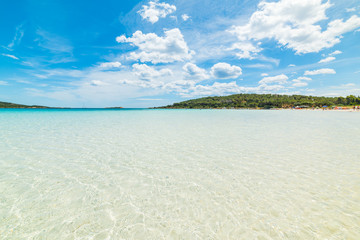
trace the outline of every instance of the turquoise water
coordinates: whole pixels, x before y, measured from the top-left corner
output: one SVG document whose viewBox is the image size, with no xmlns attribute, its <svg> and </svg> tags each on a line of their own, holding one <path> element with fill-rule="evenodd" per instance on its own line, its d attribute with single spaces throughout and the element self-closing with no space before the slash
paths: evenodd
<svg viewBox="0 0 360 240">
<path fill-rule="evenodd" d="M 308 111 L 190 110 L 24 110 L 0 110 L 0 239 L 360 239 L 360 113 L 352 112 Z"/>
</svg>

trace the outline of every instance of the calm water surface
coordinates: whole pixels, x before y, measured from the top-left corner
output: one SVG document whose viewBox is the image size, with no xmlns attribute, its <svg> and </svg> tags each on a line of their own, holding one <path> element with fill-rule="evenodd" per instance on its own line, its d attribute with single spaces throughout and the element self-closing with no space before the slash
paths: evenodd
<svg viewBox="0 0 360 240">
<path fill-rule="evenodd" d="M 360 113 L 349 112 L 305 111 L 193 110 L 119 110 L 115 111 L 93 110 L 0 110 L 0 239 L 355 239 L 360 239 Z"/>
</svg>

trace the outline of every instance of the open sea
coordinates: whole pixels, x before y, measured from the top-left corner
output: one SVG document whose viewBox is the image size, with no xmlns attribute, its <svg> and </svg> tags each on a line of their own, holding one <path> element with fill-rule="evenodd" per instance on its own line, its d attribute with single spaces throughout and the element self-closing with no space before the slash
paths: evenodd
<svg viewBox="0 0 360 240">
<path fill-rule="evenodd" d="M 360 112 L 268 110 L 136 110 L 132 109 L 110 110 L 2 109 L 0 113 L 0 239 L 229 239 L 360 239 Z"/>
</svg>

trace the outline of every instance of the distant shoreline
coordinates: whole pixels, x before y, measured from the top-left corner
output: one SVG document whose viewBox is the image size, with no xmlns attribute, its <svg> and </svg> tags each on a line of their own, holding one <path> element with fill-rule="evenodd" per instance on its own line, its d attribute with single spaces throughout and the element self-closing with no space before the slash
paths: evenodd
<svg viewBox="0 0 360 240">
<path fill-rule="evenodd" d="M 295 111 L 326 111 L 349 112 L 360 112 L 360 109 L 344 108 L 338 109 L 326 108 L 328 109 L 316 108 L 315 109 L 309 108 L 303 108 L 299 109 L 293 108 L 272 108 L 268 109 L 262 108 L 158 108 L 154 107 L 150 108 L 122 108 L 124 107 L 118 108 L 71 108 L 49 107 L 11 107 L 13 108 L 5 107 L 0 107 L 0 109 L 12 109 L 17 110 L 15 109 L 30 110 L 257 110 L 274 111 L 285 110 L 290 111 L 288 110 Z"/>
<path fill-rule="evenodd" d="M 344 109 L 330 109 L 314 108 L 316 109 L 308 108 L 297 109 L 295 108 L 273 108 L 269 109 L 261 108 L 149 108 L 152 109 L 160 109 L 167 110 L 165 109 L 174 110 L 264 110 L 268 111 L 281 110 L 303 111 L 339 111 L 346 112 L 344 111 L 353 112 L 360 112 L 360 110 L 358 109 L 348 109 L 350 108 Z"/>
</svg>

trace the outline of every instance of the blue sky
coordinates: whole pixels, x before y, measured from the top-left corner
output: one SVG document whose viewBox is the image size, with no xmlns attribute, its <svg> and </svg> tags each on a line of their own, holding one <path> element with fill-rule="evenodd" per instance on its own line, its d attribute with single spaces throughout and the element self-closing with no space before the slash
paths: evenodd
<svg viewBox="0 0 360 240">
<path fill-rule="evenodd" d="M 51 106 L 84 107 L 104 107 L 108 106 L 141 107 L 159 106 L 194 98 L 213 95 L 227 95 L 239 93 L 267 93 L 333 96 L 360 95 L 360 3 L 355 0 L 291 0 L 269 1 L 231 0 L 211 0 L 121 1 L 117 0 L 89 1 L 59 0 L 45 1 L 23 0 L 15 1 L 5 0 L 0 3 L 0 101 Z"/>
</svg>

